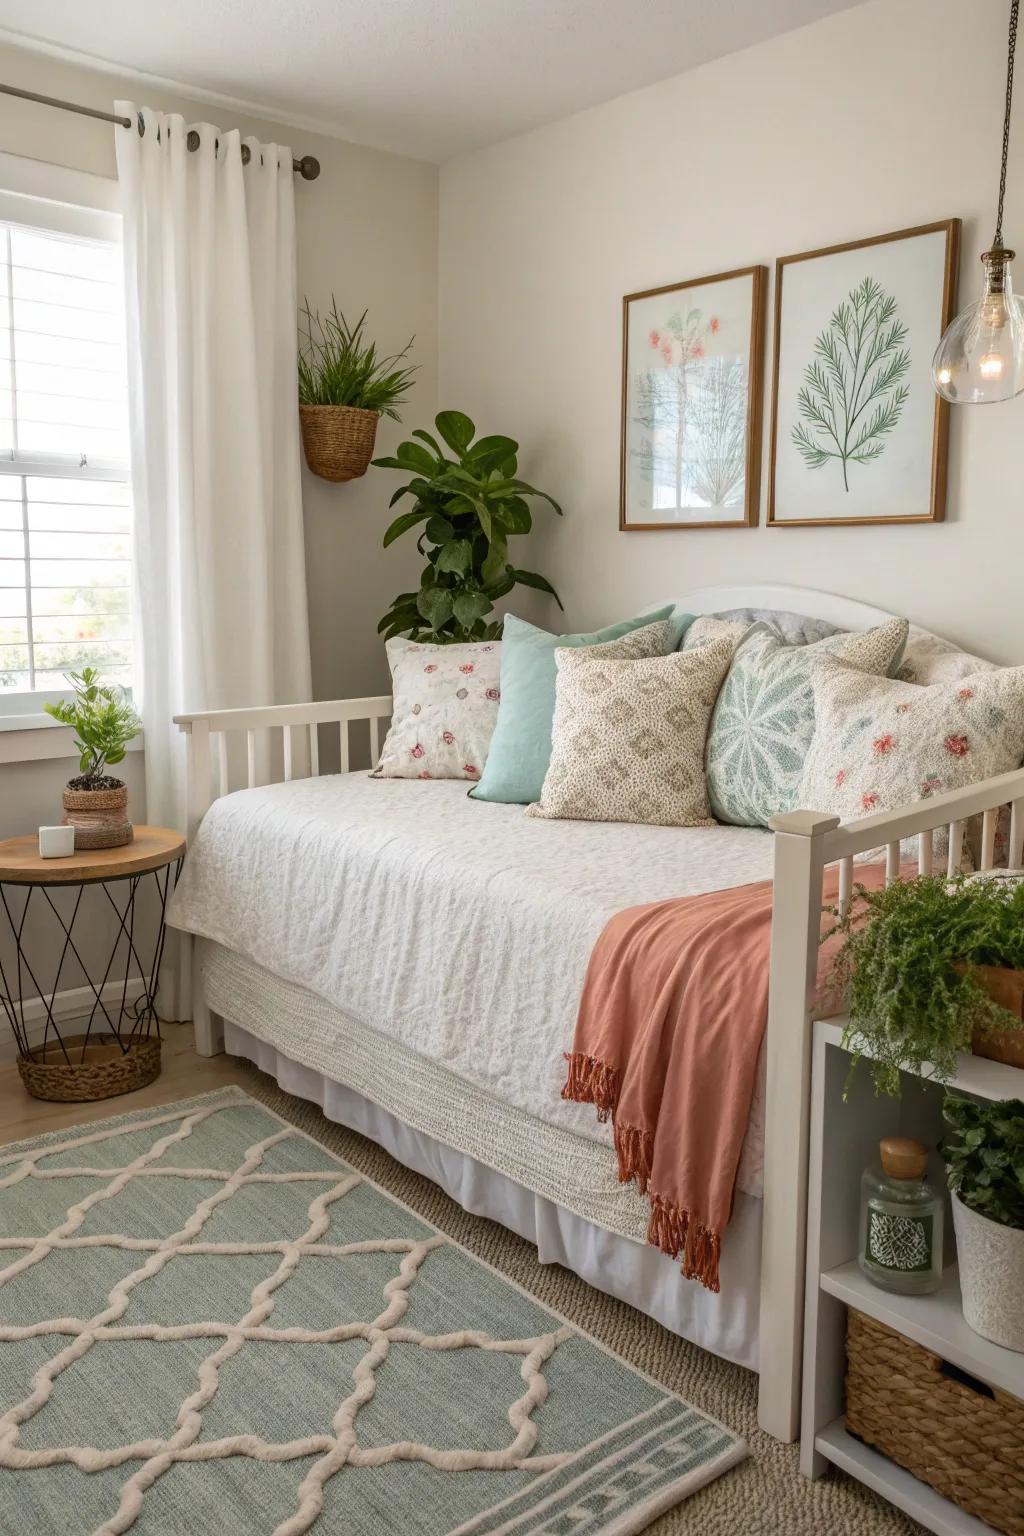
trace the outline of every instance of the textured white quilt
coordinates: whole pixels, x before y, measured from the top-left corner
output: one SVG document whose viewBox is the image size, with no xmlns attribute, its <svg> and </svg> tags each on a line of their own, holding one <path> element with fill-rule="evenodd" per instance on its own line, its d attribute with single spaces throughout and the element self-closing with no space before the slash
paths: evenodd
<svg viewBox="0 0 1024 1536">
<path fill-rule="evenodd" d="M 240 791 L 215 801 L 202 824 L 171 905 L 169 922 L 240 952 L 275 974 L 319 994 L 341 1010 L 543 1121 L 607 1142 L 611 1128 L 599 1124 L 591 1107 L 562 1102 L 563 1052 L 570 1047 L 583 978 L 594 942 L 613 913 L 632 905 L 739 885 L 771 876 L 772 837 L 762 830 L 731 827 L 688 829 L 532 819 L 521 808 L 469 800 L 464 782 L 375 779 L 356 773 Z M 738 1183 L 759 1195 L 763 1111 L 760 1096 L 754 1106 Z"/>
</svg>

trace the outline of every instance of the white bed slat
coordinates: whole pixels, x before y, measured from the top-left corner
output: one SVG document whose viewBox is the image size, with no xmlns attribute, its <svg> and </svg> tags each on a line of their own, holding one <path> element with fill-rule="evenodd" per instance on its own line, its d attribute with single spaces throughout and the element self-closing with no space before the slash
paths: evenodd
<svg viewBox="0 0 1024 1536">
<path fill-rule="evenodd" d="M 918 871 L 921 876 L 927 877 L 933 875 L 933 832 L 929 831 L 918 835 Z"/>
<path fill-rule="evenodd" d="M 349 729 L 347 720 L 341 720 L 339 724 L 339 770 L 342 774 L 349 772 Z"/>
<path fill-rule="evenodd" d="M 310 774 L 314 777 L 319 776 L 318 726 L 315 722 L 308 725 L 310 757 Z"/>
<path fill-rule="evenodd" d="M 947 864 L 947 877 L 951 878 L 959 871 L 962 858 L 963 848 L 964 825 L 962 821 L 956 820 L 949 824 L 949 844 Z"/>
<path fill-rule="evenodd" d="M 886 885 L 890 885 L 899 879 L 900 869 L 900 842 L 889 842 L 886 846 L 886 870 L 885 877 Z"/>
<path fill-rule="evenodd" d="M 995 862 L 995 846 L 997 823 L 999 812 L 998 808 L 990 808 L 983 813 L 982 838 L 980 865 L 981 872 L 993 869 Z"/>
<path fill-rule="evenodd" d="M 246 734 L 247 738 L 247 784 L 249 788 L 256 787 L 256 729 L 249 729 Z"/>
<path fill-rule="evenodd" d="M 853 857 L 848 857 L 840 860 L 839 871 L 839 898 L 838 902 L 840 917 L 845 917 L 849 909 L 852 894 L 854 865 Z"/>
<path fill-rule="evenodd" d="M 217 732 L 218 779 L 219 783 L 219 793 L 222 797 L 230 792 L 228 753 L 228 740 L 226 731 Z"/>
<path fill-rule="evenodd" d="M 291 782 L 293 775 L 292 726 L 286 725 L 282 728 L 283 748 L 283 773 L 285 782 Z"/>
<path fill-rule="evenodd" d="M 373 722 L 374 762 L 374 768 L 378 764 L 382 755 L 387 732 L 387 717 L 375 716 Z"/>
</svg>

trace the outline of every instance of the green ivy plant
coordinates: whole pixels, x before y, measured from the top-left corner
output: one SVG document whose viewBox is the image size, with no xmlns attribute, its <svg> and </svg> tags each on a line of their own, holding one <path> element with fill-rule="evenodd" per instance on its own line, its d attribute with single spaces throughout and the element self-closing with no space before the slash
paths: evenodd
<svg viewBox="0 0 1024 1536">
<path fill-rule="evenodd" d="M 443 447 L 431 433 L 417 429 L 411 435 L 420 441 L 403 441 L 393 456 L 374 459 L 375 466 L 402 470 L 413 477 L 390 498 L 392 507 L 404 496 L 414 497 L 413 508 L 396 517 L 382 539 L 385 547 L 422 524 L 417 546 L 426 559 L 418 591 L 399 593 L 377 626 L 385 639 L 404 634 L 413 640 L 446 643 L 500 638 L 501 620 L 488 620 L 496 602 L 519 584 L 548 593 L 562 606 L 555 589 L 543 576 L 517 567 L 509 557 L 509 539 L 530 532 L 533 518 L 526 497 L 541 497 L 561 516 L 561 510 L 551 497 L 517 477 L 518 442 L 498 434 L 475 439 L 476 427 L 469 417 L 458 411 L 442 411 L 434 420 Z"/>
<path fill-rule="evenodd" d="M 1017 1099 L 982 1103 L 947 1092 L 942 1113 L 951 1133 L 940 1149 L 946 1161 L 948 1182 L 963 1203 L 983 1216 L 1003 1226 L 1024 1230 L 1024 1101 Z"/>
<path fill-rule="evenodd" d="M 1007 887 L 1005 882 L 934 876 L 895 882 L 879 891 L 856 886 L 849 908 L 831 931 L 844 935 L 829 983 L 847 994 L 848 1021 L 843 1044 L 853 1052 L 853 1071 L 862 1057 L 868 1057 L 876 1091 L 899 1097 L 901 1068 L 949 1081 L 956 1073 L 958 1051 L 969 1050 L 974 1029 L 1021 1028 L 1020 1022 L 990 998 L 971 971 L 972 964 L 1024 968 L 1024 884 Z"/>
<path fill-rule="evenodd" d="M 128 743 L 142 730 L 142 723 L 123 688 L 116 684 L 102 684 L 100 671 L 86 666 L 81 673 L 68 673 L 67 678 L 75 695 L 74 699 L 44 704 L 45 711 L 61 724 L 71 727 L 76 733 L 75 746 L 79 754 L 81 777 L 69 782 L 69 787 L 88 790 L 122 788 L 122 781 L 105 775 L 105 769 L 124 760 Z"/>
</svg>

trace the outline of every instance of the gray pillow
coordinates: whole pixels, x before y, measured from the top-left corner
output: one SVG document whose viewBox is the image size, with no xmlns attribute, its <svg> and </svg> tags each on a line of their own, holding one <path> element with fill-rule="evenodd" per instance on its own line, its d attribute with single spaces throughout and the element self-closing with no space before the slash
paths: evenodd
<svg viewBox="0 0 1024 1536">
<path fill-rule="evenodd" d="M 803 645 L 812 643 L 840 632 L 838 627 L 826 621 L 811 618 L 792 612 L 748 607 L 724 611 L 714 614 L 717 618 L 740 621 L 748 625 L 758 622 L 770 623 L 789 644 Z"/>
</svg>

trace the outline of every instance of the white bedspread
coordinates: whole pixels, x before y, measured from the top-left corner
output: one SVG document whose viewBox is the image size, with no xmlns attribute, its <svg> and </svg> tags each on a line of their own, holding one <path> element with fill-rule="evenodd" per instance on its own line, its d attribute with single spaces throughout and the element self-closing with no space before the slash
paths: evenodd
<svg viewBox="0 0 1024 1536">
<path fill-rule="evenodd" d="M 240 952 L 275 974 L 321 995 L 336 1007 L 530 1114 L 596 1140 L 611 1139 L 590 1107 L 562 1102 L 563 1052 L 570 1047 L 583 978 L 593 945 L 609 917 L 627 906 L 738 885 L 771 876 L 772 837 L 761 830 L 736 828 L 686 829 L 530 819 L 520 807 L 470 801 L 462 781 L 373 780 L 359 772 L 240 791 L 217 800 L 207 813 L 171 904 L 169 922 Z M 754 1107 L 738 1183 L 749 1193 L 759 1194 L 763 1110 L 760 1097 Z"/>
</svg>

